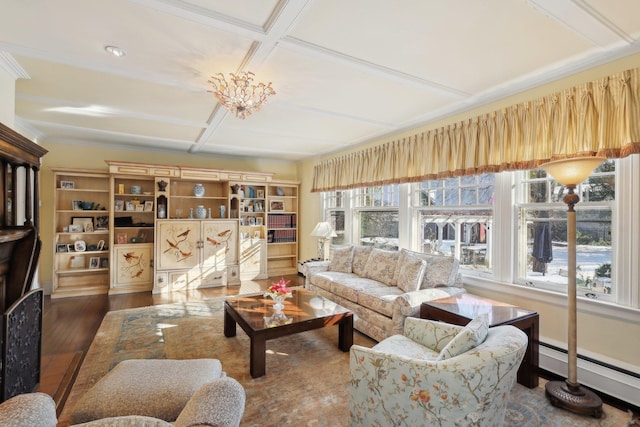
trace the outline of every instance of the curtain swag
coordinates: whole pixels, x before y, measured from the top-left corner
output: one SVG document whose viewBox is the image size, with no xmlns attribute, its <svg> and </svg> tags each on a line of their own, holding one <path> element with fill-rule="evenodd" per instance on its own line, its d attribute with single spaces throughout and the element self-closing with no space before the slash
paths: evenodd
<svg viewBox="0 0 640 427">
<path fill-rule="evenodd" d="M 640 67 L 564 90 L 532 101 L 528 101 L 436 129 L 323 161 L 314 166 L 313 192 L 326 191 L 376 185 L 411 182 L 482 173 L 535 168 L 548 161 L 564 158 L 595 155 L 610 158 L 619 158 L 640 152 Z"/>
</svg>

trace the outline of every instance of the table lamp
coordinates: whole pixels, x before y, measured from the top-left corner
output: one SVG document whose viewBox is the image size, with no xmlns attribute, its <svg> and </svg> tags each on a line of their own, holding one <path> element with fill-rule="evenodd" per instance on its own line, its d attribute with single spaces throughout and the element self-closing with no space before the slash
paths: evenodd
<svg viewBox="0 0 640 427">
<path fill-rule="evenodd" d="M 318 238 L 318 258 L 324 260 L 328 260 L 330 252 L 330 245 L 331 237 L 336 237 L 337 235 L 331 225 L 327 222 L 319 222 L 315 227 L 310 235 Z"/>
</svg>

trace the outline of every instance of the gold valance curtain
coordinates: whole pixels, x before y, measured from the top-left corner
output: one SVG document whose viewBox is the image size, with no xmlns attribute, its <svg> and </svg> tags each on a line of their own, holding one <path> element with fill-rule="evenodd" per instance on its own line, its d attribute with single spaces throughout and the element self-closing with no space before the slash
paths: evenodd
<svg viewBox="0 0 640 427">
<path fill-rule="evenodd" d="M 536 100 L 520 103 L 494 112 L 363 150 L 323 161 L 315 165 L 312 191 L 325 191 L 375 185 L 410 182 L 487 172 L 534 168 L 547 161 L 563 158 L 590 155 L 603 156 L 609 158 L 624 157 L 633 153 L 640 153 L 640 69 L 632 69 L 540 98 Z"/>
</svg>

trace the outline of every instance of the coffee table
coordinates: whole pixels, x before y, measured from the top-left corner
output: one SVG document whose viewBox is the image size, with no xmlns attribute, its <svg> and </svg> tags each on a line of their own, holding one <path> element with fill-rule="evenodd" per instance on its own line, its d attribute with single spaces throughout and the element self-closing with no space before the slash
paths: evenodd
<svg viewBox="0 0 640 427">
<path fill-rule="evenodd" d="M 490 327 L 502 325 L 512 325 L 522 330 L 528 336 L 528 343 L 525 356 L 518 371 L 518 382 L 526 387 L 533 388 L 538 386 L 539 379 L 538 375 L 539 363 L 539 313 L 512 305 L 470 294 L 464 293 L 453 296 L 421 303 L 420 317 L 463 326 L 478 315 L 487 314 L 489 318 Z"/>
<path fill-rule="evenodd" d="M 275 312 L 272 298 L 265 298 L 262 294 L 230 298 L 225 302 L 224 333 L 226 337 L 236 336 L 236 324 L 240 325 L 241 329 L 250 337 L 250 374 L 254 379 L 266 374 L 266 341 L 272 339 L 290 335 L 301 332 L 335 325 L 339 326 L 338 348 L 344 352 L 348 352 L 353 344 L 353 313 L 347 309 L 333 302 L 304 289 L 294 289 L 291 297 L 284 300 L 285 308 L 279 313 Z"/>
</svg>

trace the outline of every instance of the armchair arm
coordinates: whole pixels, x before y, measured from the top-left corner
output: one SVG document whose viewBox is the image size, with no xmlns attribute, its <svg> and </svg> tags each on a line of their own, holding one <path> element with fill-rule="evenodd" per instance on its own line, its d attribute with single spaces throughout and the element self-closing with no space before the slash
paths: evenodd
<svg viewBox="0 0 640 427">
<path fill-rule="evenodd" d="M 236 380 L 230 377 L 223 377 L 203 385 L 191 398 L 176 420 L 175 427 L 185 427 L 202 425 L 205 426 L 228 427 L 238 427 L 244 413 L 246 396 L 245 392 L 241 384 Z"/>
<path fill-rule="evenodd" d="M 56 405 L 53 399 L 49 395 L 39 392 L 17 395 L 0 404 L 0 419 L 4 427 L 20 427 L 24 426 L 43 427 L 55 427 L 57 423 L 56 410 Z"/>
<path fill-rule="evenodd" d="M 442 322 L 412 317 L 406 317 L 404 325 L 404 330 L 403 335 L 408 338 L 438 353 L 463 329 L 463 327 Z"/>
<path fill-rule="evenodd" d="M 419 317 L 420 307 L 421 303 L 426 301 L 448 297 L 456 293 L 465 293 L 464 289 L 453 288 L 449 287 L 443 287 L 441 288 L 427 288 L 402 294 L 397 297 L 394 302 L 394 318 L 396 309 L 400 315 L 406 316 Z"/>
</svg>

